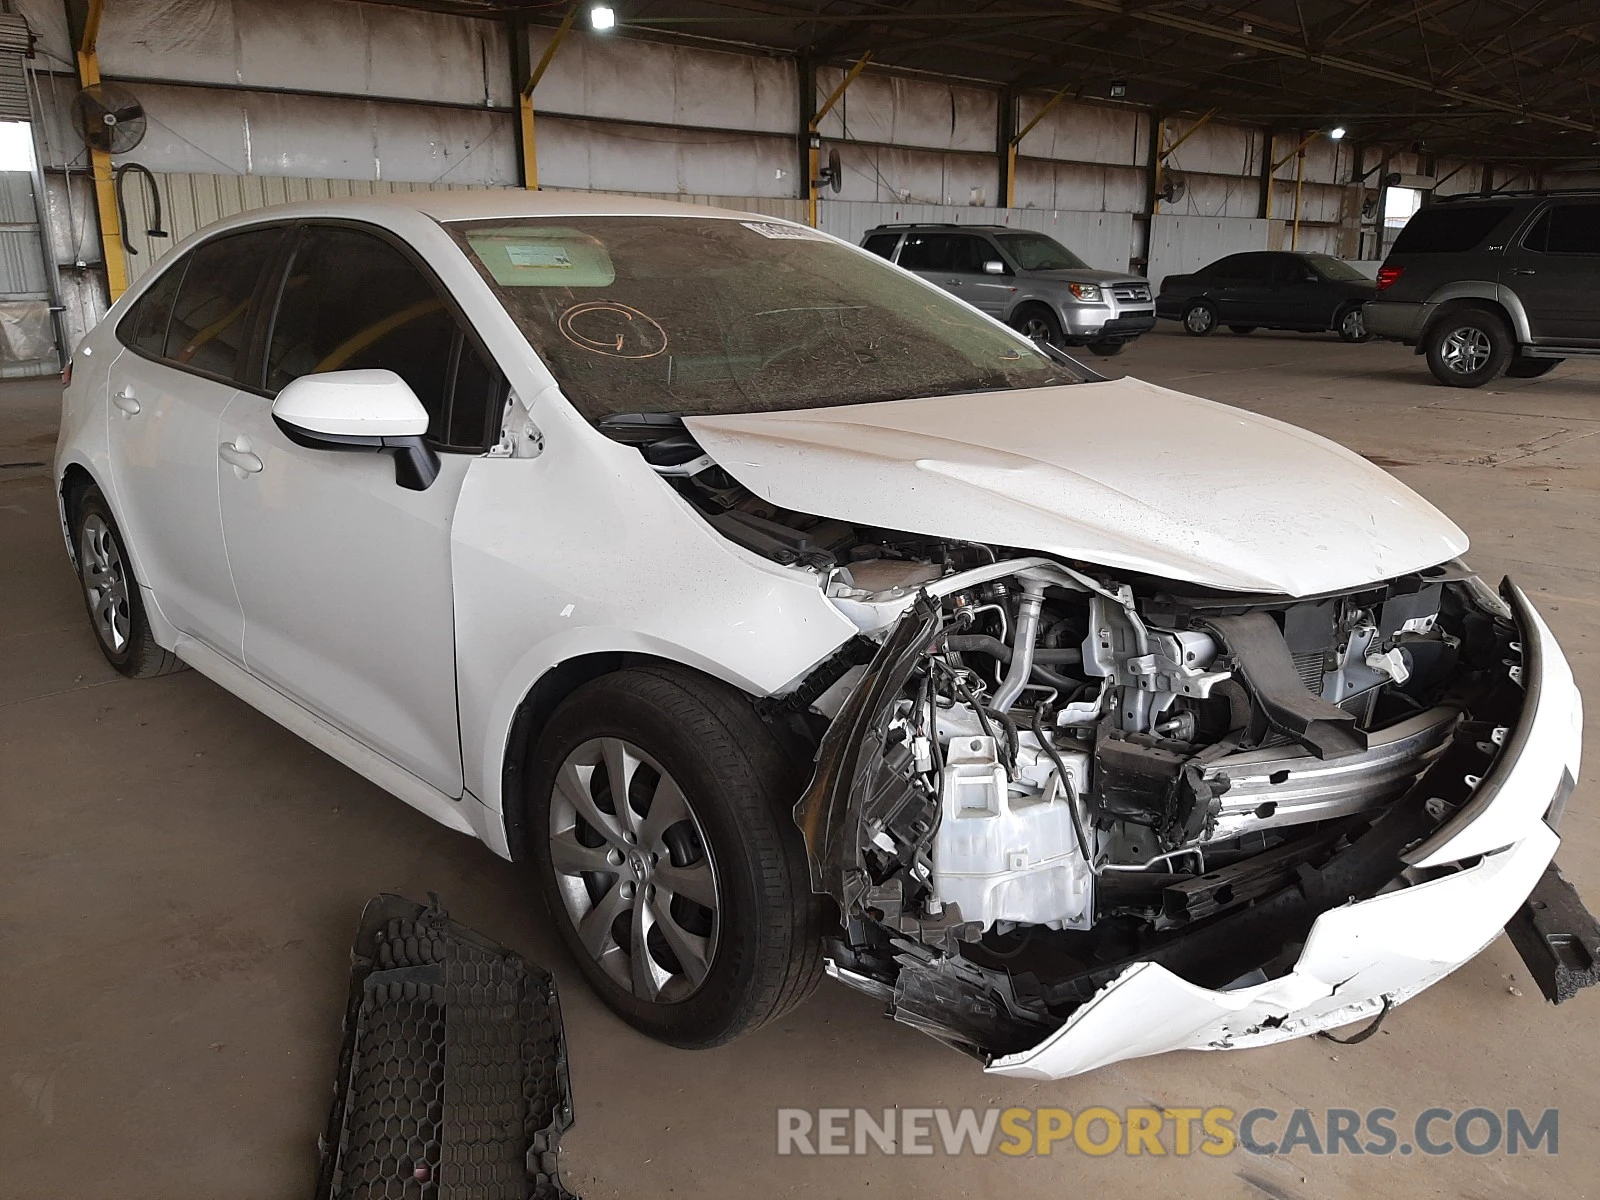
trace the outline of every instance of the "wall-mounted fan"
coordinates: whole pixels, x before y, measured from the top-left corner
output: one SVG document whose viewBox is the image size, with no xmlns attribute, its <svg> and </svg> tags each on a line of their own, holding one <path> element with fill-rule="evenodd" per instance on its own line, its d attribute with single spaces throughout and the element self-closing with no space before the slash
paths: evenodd
<svg viewBox="0 0 1600 1200">
<path fill-rule="evenodd" d="M 1170 204 L 1181 200 L 1187 191 L 1187 181 L 1181 176 L 1168 174 L 1163 176 L 1159 197 L 1162 202 Z"/>
<path fill-rule="evenodd" d="M 72 104 L 73 119 L 84 140 L 91 148 L 115 155 L 125 154 L 137 146 L 146 133 L 146 116 L 141 103 L 130 91 L 116 84 L 100 83 L 83 88 L 74 98 Z"/>
<path fill-rule="evenodd" d="M 827 153 L 825 165 L 819 167 L 819 177 L 816 182 L 819 187 L 826 185 L 833 193 L 839 193 L 842 188 L 842 170 L 839 152 L 836 148 L 830 148 Z"/>
</svg>

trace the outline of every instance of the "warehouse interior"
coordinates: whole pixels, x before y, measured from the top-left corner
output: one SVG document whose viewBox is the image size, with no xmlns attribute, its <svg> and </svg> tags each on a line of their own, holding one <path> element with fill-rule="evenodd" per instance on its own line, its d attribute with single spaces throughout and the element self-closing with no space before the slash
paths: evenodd
<svg viewBox="0 0 1600 1200">
<path fill-rule="evenodd" d="M 1451 197 L 1600 188 L 1600 134 L 1591 90 L 1600 32 L 1584 4 L 1491 0 L 1298 0 L 921 3 L 898 0 L 620 0 L 610 5 L 479 0 L 8 0 L 0 5 L 0 121 L 28 130 L 0 147 L 0 596 L 0 842 L 13 851 L 0 896 L 0 939 L 10 1000 L 0 1028 L 0 1144 L 9 1195 L 285 1196 L 312 1192 L 349 983 L 349 941 L 365 899 L 380 892 L 442 897 L 452 915 L 554 972 L 562 992 L 576 1121 L 560 1142 L 564 1184 L 577 1196 L 808 1194 L 1057 1195 L 1068 1186 L 1115 1197 L 1157 1187 L 1220 1197 L 1335 1200 L 1397 1190 L 1416 1195 L 1582 1196 L 1594 1173 L 1590 1114 L 1600 1102 L 1592 995 L 1551 1008 L 1504 938 L 1348 1048 L 1314 1037 L 1235 1054 L 1168 1053 L 1054 1083 L 995 1077 L 831 981 L 785 1018 L 713 1051 L 675 1051 L 622 1024 L 584 987 L 521 868 L 416 813 L 193 671 L 153 680 L 124 680 L 97 653 L 62 539 L 53 473 L 63 366 L 113 303 L 186 238 L 220 219 L 286 202 L 438 190 L 538 188 L 688 201 L 810 225 L 853 244 L 884 223 L 999 226 L 1048 234 L 1094 267 L 1161 281 L 1242 251 L 1328 254 L 1373 277 L 1411 214 Z M 1484 579 L 1516 578 L 1562 643 L 1580 690 L 1600 695 L 1600 359 L 1570 357 L 1556 373 L 1465 391 L 1436 387 L 1409 346 L 1289 331 L 1192 339 L 1168 321 L 1096 367 L 1307 427 L 1393 473 L 1460 524 Z M 772 1148 L 777 1109 L 1049 1106 L 1248 1108 L 1560 1108 L 1569 1135 L 1559 1154 L 1510 1158 L 1245 1155 L 1129 1162 L 1121 1155 L 779 1157 Z M 1561 868 L 1582 893 L 1600 899 L 1600 828 L 1592 764 L 1577 781 L 1561 830 Z M 96 83 L 139 112 L 108 150 L 86 142 L 80 92 Z M 1108 417 L 1140 441 L 1138 412 Z M 1592 718 L 1582 734 L 1590 765 L 1600 750 Z"/>
</svg>

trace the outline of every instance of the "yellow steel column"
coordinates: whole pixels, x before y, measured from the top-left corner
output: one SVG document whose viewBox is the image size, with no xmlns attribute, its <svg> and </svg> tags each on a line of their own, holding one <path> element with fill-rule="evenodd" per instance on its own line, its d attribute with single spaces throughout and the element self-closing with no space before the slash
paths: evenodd
<svg viewBox="0 0 1600 1200">
<path fill-rule="evenodd" d="M 1015 194 L 1016 164 L 1020 142 L 1064 97 L 1068 89 L 1064 87 L 1050 98 L 1027 124 L 1011 138 L 1007 148 L 1007 166 L 1005 184 L 1004 206 L 1009 208 L 1015 206 Z"/>
<path fill-rule="evenodd" d="M 121 226 L 117 210 L 113 171 L 110 156 L 106 151 L 89 148 L 103 258 L 109 295 L 113 303 L 128 289 L 127 267 Z M 103 0 L 89 0 L 84 32 L 76 54 L 80 85 L 87 87 L 101 82 L 96 47 L 99 24 L 103 9 Z"/>
<path fill-rule="evenodd" d="M 1305 148 L 1310 139 L 1306 138 L 1298 149 L 1296 156 L 1296 184 L 1291 242 L 1291 251 L 1297 249 L 1299 228 L 1302 208 L 1302 194 L 1304 174 Z"/>
<path fill-rule="evenodd" d="M 860 74 L 873 54 L 867 50 L 846 74 L 839 84 L 818 109 L 808 124 L 808 176 L 807 185 L 808 207 L 808 224 L 814 228 L 818 226 L 818 174 L 820 167 L 820 151 L 819 136 L 820 124 L 850 85 Z"/>
<path fill-rule="evenodd" d="M 575 5 L 568 12 L 547 45 L 539 61 L 522 87 L 519 98 L 519 120 L 524 169 L 524 188 L 536 191 L 539 187 L 538 177 L 535 115 L 532 99 L 532 94 L 576 19 L 578 10 Z M 525 30 L 519 30 L 513 36 L 525 36 Z"/>
</svg>

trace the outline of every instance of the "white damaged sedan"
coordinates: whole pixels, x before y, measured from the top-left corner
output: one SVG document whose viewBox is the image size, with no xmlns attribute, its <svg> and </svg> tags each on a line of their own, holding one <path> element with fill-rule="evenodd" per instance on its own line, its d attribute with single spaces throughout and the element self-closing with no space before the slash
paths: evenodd
<svg viewBox="0 0 1600 1200">
<path fill-rule="evenodd" d="M 1380 1015 L 1470 959 L 1506 926 L 1552 1000 L 1594 981 L 1595 927 L 1553 865 L 1559 816 L 1579 770 L 1581 704 L 1562 651 L 1516 586 L 1487 587 L 1460 562 L 1468 539 L 1431 505 L 1355 454 L 1292 426 L 1130 379 L 1109 382 L 867 252 L 774 218 L 628 198 L 456 191 L 281 207 L 226 220 L 183 245 L 115 306 L 74 355 L 56 461 L 63 527 L 101 650 L 129 676 L 193 667 L 398 797 L 525 866 L 590 984 L 625 1021 L 678 1046 L 712 1046 L 773 1018 L 804 998 L 824 972 L 883 999 L 893 1015 L 1009 1074 L 1049 1079 L 1164 1050 L 1258 1045 Z"/>
</svg>

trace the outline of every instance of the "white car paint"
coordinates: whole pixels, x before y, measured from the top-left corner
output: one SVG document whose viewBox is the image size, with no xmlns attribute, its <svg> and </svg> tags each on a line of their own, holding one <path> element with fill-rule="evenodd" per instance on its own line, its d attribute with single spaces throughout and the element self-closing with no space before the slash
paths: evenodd
<svg viewBox="0 0 1600 1200">
<path fill-rule="evenodd" d="M 286 385 L 271 405 L 275 417 L 318 433 L 359 436 L 419 436 L 427 433 L 429 418 L 425 408 L 402 379 L 392 371 L 377 369 L 331 371 L 299 378 Z"/>
<path fill-rule="evenodd" d="M 579 656 L 638 651 L 692 666 L 759 696 L 783 692 L 858 631 L 813 573 L 764 560 L 719 536 L 629 448 L 608 439 L 583 419 L 437 220 L 560 214 L 727 214 L 638 198 L 474 192 L 306 204 L 231 219 L 196 238 L 268 217 L 329 217 L 373 223 L 407 240 L 452 293 L 509 380 L 514 398 L 501 446 L 486 456 L 445 455 L 440 479 L 424 493 L 397 488 L 388 457 L 306 450 L 282 436 L 265 400 L 121 353 L 114 327 L 137 293 L 124 297 L 78 351 L 76 378 L 66 394 L 56 469 L 83 468 L 100 484 L 126 535 L 157 640 L 214 680 L 421 811 L 509 855 L 501 789 L 506 747 L 518 706 L 548 671 Z M 1226 588 L 1305 595 L 1389 577 L 1461 554 L 1467 540 L 1453 524 L 1395 480 L 1320 437 L 1249 414 L 1131 380 L 1062 389 L 690 421 L 705 450 L 756 493 L 810 512 L 952 537 L 995 542 Z M 1466 959 L 1491 938 L 1554 852 L 1557 839 L 1538 820 L 1547 767 L 1523 760 L 1501 803 L 1431 861 L 1496 850 L 1470 871 L 1324 914 L 1294 973 L 1240 992 L 1205 992 L 1148 963 L 1121 976 L 1039 1048 L 994 1064 L 999 1072 L 1047 1079 L 1178 1046 L 1255 1044 L 1355 1019 L 1379 992 L 1410 995 Z M 1545 689 L 1546 749 L 1576 769 L 1577 700 L 1565 662 L 1541 623 L 1547 669 L 1565 683 Z"/>
<path fill-rule="evenodd" d="M 1535 820 L 1519 842 L 1458 873 L 1325 912 L 1317 919 L 1295 968 L 1282 977 L 1232 991 L 1215 991 L 1188 983 L 1158 964 L 1145 962 L 1133 966 L 1089 1000 L 1037 1048 L 996 1059 L 988 1068 L 992 1073 L 1034 1079 L 1060 1079 L 1131 1058 L 1183 1049 L 1212 1050 L 1264 1045 L 1354 1023 L 1376 1015 L 1387 996 L 1391 1005 L 1402 1003 L 1474 957 L 1496 937 L 1532 889 L 1561 841 L 1548 827 Z"/>
<path fill-rule="evenodd" d="M 856 522 L 982 542 L 995 542 L 1218 588 L 1304 596 L 1391 578 L 1462 554 L 1468 539 L 1448 518 L 1392 476 L 1329 440 L 1281 422 L 1130 378 L 1065 387 L 856 405 L 817 410 L 690 418 L 686 422 L 708 453 L 751 491 L 781 506 Z"/>
</svg>

